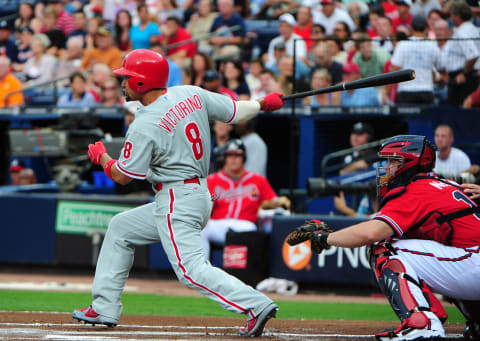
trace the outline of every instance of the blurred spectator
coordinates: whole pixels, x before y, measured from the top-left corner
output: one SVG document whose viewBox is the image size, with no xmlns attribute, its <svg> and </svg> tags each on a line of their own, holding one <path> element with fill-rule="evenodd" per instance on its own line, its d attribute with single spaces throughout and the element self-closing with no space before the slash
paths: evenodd
<svg viewBox="0 0 480 341">
<path fill-rule="evenodd" d="M 339 7 L 335 6 L 335 0 L 321 0 L 321 11 L 313 11 L 313 22 L 322 24 L 325 27 L 327 35 L 332 35 L 334 32 L 334 28 L 336 23 L 342 21 L 346 23 L 350 27 L 350 31 L 354 31 L 356 27 L 352 19 L 346 11 Z"/>
<path fill-rule="evenodd" d="M 58 55 L 60 52 L 60 50 L 65 48 L 66 38 L 65 33 L 61 30 L 57 28 L 57 15 L 58 15 L 54 9 L 50 7 L 47 7 L 44 14 L 44 20 L 43 18 L 45 33 L 50 41 L 50 45 L 48 46 L 47 53 L 54 56 Z"/>
<path fill-rule="evenodd" d="M 104 81 L 109 78 L 113 76 L 112 70 L 104 63 L 97 63 L 93 65 L 87 81 L 87 88 L 90 93 L 95 97 L 96 102 L 100 102 L 101 87 Z"/>
<path fill-rule="evenodd" d="M 62 0 L 48 0 L 48 2 L 53 8 L 57 15 L 57 28 L 61 30 L 67 37 L 75 28 L 73 16 L 64 9 L 64 5 Z"/>
<path fill-rule="evenodd" d="M 192 62 L 189 68 L 187 76 L 184 83 L 185 84 L 200 86 L 202 85 L 204 73 L 208 70 L 215 68 L 213 62 L 211 58 L 207 53 L 201 52 L 197 52 L 195 56 L 193 57 Z"/>
<path fill-rule="evenodd" d="M 137 1 L 135 0 L 124 0 L 122 1 L 117 1 L 115 2 L 116 8 L 116 13 L 117 13 L 122 10 L 126 10 L 127 11 L 131 14 L 132 18 L 132 25 L 137 19 L 138 21 L 137 6 Z"/>
<path fill-rule="evenodd" d="M 213 130 L 214 144 L 216 146 L 223 146 L 231 139 L 232 135 L 233 125 L 220 121 L 214 121 L 212 129 Z"/>
<path fill-rule="evenodd" d="M 109 30 L 105 27 L 101 27 L 98 31 L 95 41 L 97 47 L 91 49 L 86 52 L 82 60 L 81 67 L 82 70 L 87 71 L 92 68 L 94 64 L 99 63 L 103 63 L 107 65 L 111 70 L 116 69 L 121 67 L 122 63 L 122 54 L 118 48 L 113 45 L 113 39 Z"/>
<path fill-rule="evenodd" d="M 378 6 L 375 8 L 370 9 L 369 14 L 369 23 L 367 28 L 367 32 L 370 38 L 372 38 L 378 36 L 377 27 L 377 22 L 379 17 L 385 15 L 383 8 L 384 7 Z"/>
<path fill-rule="evenodd" d="M 115 35 L 114 39 L 115 45 L 122 53 L 123 56 L 132 49 L 132 45 L 130 37 L 130 30 L 132 26 L 132 17 L 128 10 L 122 9 L 116 15 L 114 26 L 115 28 Z"/>
<path fill-rule="evenodd" d="M 25 168 L 18 172 L 18 185 L 32 185 L 37 183 L 37 179 L 34 171 L 30 168 Z"/>
<path fill-rule="evenodd" d="M 306 6 L 299 6 L 296 16 L 297 18 L 297 23 L 294 28 L 294 33 L 306 40 L 305 41 L 307 51 L 310 51 L 311 47 L 313 43 L 311 33 L 312 29 L 313 21 L 312 13 L 310 8 Z"/>
<path fill-rule="evenodd" d="M 11 107 L 15 107 L 23 105 L 24 99 L 22 92 L 21 93 L 22 87 L 21 83 L 10 71 L 10 60 L 5 56 L 0 56 L 0 108 Z"/>
<path fill-rule="evenodd" d="M 265 69 L 260 72 L 259 78 L 260 82 L 260 88 L 253 94 L 252 95 L 252 100 L 253 98 L 254 100 L 253 95 L 258 96 L 257 98 L 259 98 L 263 97 L 267 94 L 275 92 L 280 92 L 282 91 L 280 83 L 276 80 L 274 73 L 271 70 Z"/>
<path fill-rule="evenodd" d="M 342 50 L 347 51 L 350 49 L 350 45 L 354 43 L 351 41 L 351 32 L 349 26 L 344 22 L 337 22 L 334 27 L 334 35 L 332 35 L 342 43 Z"/>
<path fill-rule="evenodd" d="M 250 99 L 254 100 L 263 97 L 259 95 L 261 91 L 261 86 L 260 75 L 264 68 L 263 62 L 259 59 L 254 59 L 249 63 L 249 67 L 247 75 L 245 77 L 246 82 L 250 91 Z"/>
<path fill-rule="evenodd" d="M 437 39 L 436 34 L 435 36 L 434 24 L 437 20 L 442 19 L 443 19 L 443 14 L 441 10 L 433 9 L 428 13 L 427 20 L 428 26 L 427 35 L 428 39 L 432 39 L 433 40 Z"/>
<path fill-rule="evenodd" d="M 280 16 L 278 20 L 279 22 L 279 31 L 280 35 L 272 39 L 269 44 L 268 49 L 268 57 L 266 65 L 270 65 L 276 63 L 275 54 L 275 46 L 280 43 L 283 43 L 285 47 L 287 55 L 293 57 L 294 44 L 295 42 L 296 52 L 296 58 L 297 58 L 306 62 L 307 52 L 305 43 L 300 36 L 294 33 L 294 28 L 296 24 L 294 17 L 291 14 L 287 13 Z"/>
<path fill-rule="evenodd" d="M 312 96 L 308 96 L 304 98 L 303 104 L 312 108 L 318 108 L 322 106 L 336 105 L 340 104 L 340 92 L 334 92 L 332 93 L 319 94 Z M 332 85 L 331 77 L 327 70 L 322 68 L 316 70 L 312 73 L 311 84 L 311 89 L 316 90 L 324 88 Z"/>
<path fill-rule="evenodd" d="M 381 98 L 380 100 L 382 105 L 391 105 L 396 103 L 396 99 L 398 88 L 398 83 L 393 83 L 395 84 L 390 84 L 382 86 L 381 91 Z M 393 49 L 395 50 L 396 45 L 401 41 L 408 39 L 406 35 L 402 32 L 396 32 L 392 38 Z M 390 59 L 385 63 L 383 73 L 388 73 L 394 71 L 394 68 L 392 63 L 392 59 Z"/>
<path fill-rule="evenodd" d="M 411 0 L 395 0 L 396 5 L 397 3 L 397 8 L 398 16 L 392 18 L 393 31 L 396 31 L 397 27 L 401 25 L 405 25 L 410 27 L 411 21 L 413 17 L 413 16 L 410 12 L 410 8 L 412 4 Z"/>
<path fill-rule="evenodd" d="M 382 48 L 391 54 L 393 51 L 393 46 L 391 37 L 393 33 L 392 27 L 392 21 L 390 17 L 384 16 L 380 16 L 377 20 L 377 30 L 378 36 L 372 38 L 372 42 L 374 45 Z"/>
<path fill-rule="evenodd" d="M 24 161 L 22 160 L 15 159 L 10 162 L 9 171 L 11 180 L 10 184 L 13 185 L 17 185 L 19 184 L 18 177 L 19 179 L 19 174 L 21 170 L 25 169 L 26 166 Z"/>
<path fill-rule="evenodd" d="M 398 43 L 391 61 L 394 71 L 402 69 L 411 69 L 415 70 L 415 79 L 409 82 L 403 82 L 398 85 L 398 93 L 396 99 L 397 104 L 434 104 L 434 94 L 433 73 L 435 69 L 438 70 L 443 69 L 441 62 L 440 51 L 435 41 L 424 41 L 426 37 L 427 22 L 425 18 L 420 16 L 414 16 L 411 23 L 414 35 L 407 40 Z"/>
<path fill-rule="evenodd" d="M 58 61 L 53 56 L 46 54 L 46 50 L 50 44 L 49 38 L 44 34 L 35 34 L 31 39 L 30 46 L 34 56 L 26 62 L 23 70 L 23 74 L 27 82 L 23 86 L 28 87 L 54 80 L 55 70 Z"/>
<path fill-rule="evenodd" d="M 357 63 L 360 68 L 362 78 L 376 75 L 382 73 L 385 64 L 390 57 L 390 54 L 384 49 L 380 47 L 376 47 L 372 45 L 372 41 L 367 34 L 363 34 L 358 38 L 361 39 L 355 42 L 357 50 L 358 50 L 352 59 L 353 63 Z"/>
<path fill-rule="evenodd" d="M 385 0 L 381 2 L 381 3 L 384 13 L 384 15 L 390 18 L 394 18 L 398 16 L 398 9 L 396 1 L 390 0 Z"/>
<path fill-rule="evenodd" d="M 446 50 L 444 47 L 445 47 L 447 42 L 451 37 L 451 30 L 447 21 L 443 19 L 437 19 L 433 24 L 433 28 L 435 36 L 436 40 L 437 38 L 437 43 L 439 47 L 442 52 L 442 55 L 444 55 Z M 444 61 L 444 65 L 446 65 L 445 63 Z M 446 58 L 446 55 L 445 57 L 442 58 Z"/>
<path fill-rule="evenodd" d="M 412 13 L 412 17 L 417 16 L 421 16 L 425 18 L 430 15 L 431 11 L 434 10 L 440 11 L 442 10 L 442 6 L 441 6 L 439 1 L 437 0 L 415 0 L 412 4 L 410 10 L 411 15 Z"/>
<path fill-rule="evenodd" d="M 363 149 L 365 150 L 356 151 L 351 154 L 345 156 L 342 169 L 340 171 L 340 175 L 344 175 L 350 173 L 369 169 L 374 161 L 378 159 L 376 149 Z M 374 131 L 372 126 L 365 122 L 357 122 L 352 127 L 350 134 L 350 143 L 351 149 L 365 145 L 374 139 Z"/>
<path fill-rule="evenodd" d="M 210 220 L 201 232 L 201 237 L 206 259 L 210 258 L 210 241 L 224 245 L 227 231 L 244 232 L 257 230 L 257 219 L 259 208 L 270 209 L 281 207 L 290 208 L 290 201 L 285 197 L 277 197 L 266 177 L 251 172 L 245 169 L 245 162 L 251 155 L 246 153 L 243 143 L 239 140 L 232 140 L 227 143 L 225 151 L 225 164 L 223 170 L 208 176 L 207 181 L 210 193 L 216 197 L 214 201 Z"/>
<path fill-rule="evenodd" d="M 18 42 L 18 49 L 17 62 L 12 64 L 13 71 L 19 73 L 23 72 L 23 67 L 24 69 L 25 64 L 29 59 L 33 57 L 33 52 L 30 47 L 31 39 L 33 35 L 33 30 L 29 27 L 24 27 L 21 31 Z"/>
<path fill-rule="evenodd" d="M 475 70 L 480 53 L 479 48 L 479 43 L 480 34 L 477 27 L 475 27 L 471 21 L 472 17 L 472 12 L 468 4 L 462 1 L 454 2 L 450 5 L 451 19 L 456 29 L 453 34 L 452 39 L 464 39 L 462 40 L 449 40 L 445 46 L 446 68 L 448 75 L 448 104 L 453 105 L 461 105 L 467 96 L 477 89 L 479 83 L 477 74 Z M 464 40 L 466 39 L 478 39 L 476 40 Z"/>
<path fill-rule="evenodd" d="M 157 24 L 150 19 L 147 6 L 145 3 L 140 3 L 137 8 L 137 11 L 139 19 L 139 24 L 131 27 L 130 32 L 130 37 L 133 49 L 148 49 L 151 43 L 158 40 L 161 33 Z"/>
<path fill-rule="evenodd" d="M 202 87 L 207 90 L 225 95 L 230 97 L 234 100 L 238 100 L 238 95 L 232 90 L 223 86 L 222 85 L 222 80 L 220 74 L 216 70 L 212 69 L 208 70 L 204 73 L 203 79 L 203 83 Z"/>
<path fill-rule="evenodd" d="M 70 76 L 70 84 L 71 92 L 63 95 L 58 99 L 57 107 L 83 108 L 86 107 L 95 107 L 96 103 L 95 99 L 92 94 L 87 91 L 87 84 L 86 79 L 81 72 L 76 72 Z"/>
<path fill-rule="evenodd" d="M 329 51 L 329 46 L 326 42 L 322 42 L 322 43 L 318 45 L 313 48 L 313 56 L 315 57 L 315 61 L 313 65 L 313 69 L 322 68 L 326 69 L 331 76 L 332 84 L 336 84 L 342 81 L 342 64 L 332 60 L 331 55 Z"/>
<path fill-rule="evenodd" d="M 214 47 L 214 56 L 226 56 L 230 58 L 238 58 L 241 54 L 241 48 L 246 41 L 244 37 L 246 31 L 244 19 L 239 14 L 235 12 L 234 4 L 234 0 L 217 0 L 217 6 L 219 13 L 214 20 L 210 32 L 216 32 L 217 34 L 209 39 L 209 43 Z M 241 28 L 235 31 L 231 31 L 230 28 L 238 25 Z"/>
<path fill-rule="evenodd" d="M 74 26 L 74 30 L 72 30 L 68 36 L 68 38 L 74 37 L 77 36 L 81 37 L 83 41 L 83 45 L 86 46 L 87 28 L 87 24 L 88 22 L 85 14 L 82 10 L 78 10 L 73 14 Z"/>
<path fill-rule="evenodd" d="M 167 87 L 177 86 L 183 84 L 183 74 L 182 70 L 179 65 L 172 60 L 168 57 L 166 55 L 162 46 L 159 42 L 155 42 L 151 44 L 151 50 L 155 51 L 165 57 L 169 66 L 169 75 L 167 85 Z"/>
<path fill-rule="evenodd" d="M 84 39 L 80 36 L 73 36 L 67 40 L 66 46 L 67 48 L 59 55 L 57 68 L 56 69 L 56 77 L 59 78 L 68 77 L 80 68 L 81 62 L 85 51 L 83 47 Z"/>
<path fill-rule="evenodd" d="M 348 57 L 347 53 L 343 48 L 343 44 L 341 40 L 332 35 L 333 36 L 327 36 L 326 41 L 327 44 L 329 48 L 328 50 L 330 54 L 332 60 L 337 62 L 341 64 L 343 64 L 347 62 L 347 57 Z"/>
<path fill-rule="evenodd" d="M 25 2 L 20 3 L 18 10 L 18 17 L 15 19 L 14 24 L 14 29 L 18 31 L 22 31 L 25 28 L 30 26 L 30 22 L 34 17 L 35 16 L 33 3 L 29 2 L 25 1 Z"/>
<path fill-rule="evenodd" d="M 99 28 L 104 26 L 103 25 L 103 19 L 99 17 L 95 17 L 88 19 L 87 29 L 86 44 L 86 49 L 87 51 L 96 47 L 96 37 L 98 33 Z"/>
<path fill-rule="evenodd" d="M 250 0 L 250 10 L 251 16 L 257 19 L 265 19 L 269 20 L 274 19 L 278 19 L 282 15 L 286 13 L 293 13 L 299 6 L 300 1 L 290 0 Z"/>
<path fill-rule="evenodd" d="M 18 48 L 13 39 L 12 35 L 12 29 L 9 23 L 5 20 L 0 20 L 0 55 L 5 55 L 13 62 L 17 62 L 18 58 Z"/>
<path fill-rule="evenodd" d="M 311 34 L 312 44 L 310 49 L 307 53 L 307 60 L 311 60 L 312 51 L 314 47 L 323 42 L 323 38 L 324 40 L 326 36 L 325 28 L 320 24 L 313 24 L 311 30 Z"/>
<path fill-rule="evenodd" d="M 300 92 L 309 90 L 309 80 L 305 77 L 294 77 L 293 74 L 294 62 L 293 58 L 287 55 L 283 55 L 279 60 L 278 64 L 278 68 L 280 73 L 277 79 L 281 86 L 283 94 L 288 95 L 293 94 L 293 87 L 294 81 L 296 86 L 296 91 Z"/>
<path fill-rule="evenodd" d="M 352 19 L 357 30 L 366 32 L 367 28 L 369 9 L 368 5 L 366 3 L 358 1 L 353 1 L 348 3 L 347 7 L 348 13 Z"/>
<path fill-rule="evenodd" d="M 250 90 L 247 83 L 245 79 L 244 71 L 241 63 L 231 60 L 226 62 L 224 68 L 224 72 L 223 85 L 234 91 L 238 96 L 240 100 L 250 100 Z"/>
<path fill-rule="evenodd" d="M 34 34 L 37 34 L 42 33 L 43 29 L 43 14 L 41 18 L 34 17 L 30 22 L 30 27 L 33 31 Z"/>
<path fill-rule="evenodd" d="M 452 127 L 446 124 L 441 124 L 435 128 L 434 139 L 436 147 L 437 146 L 435 167 L 433 171 L 445 176 L 459 174 L 463 172 L 468 172 L 474 174 L 478 173 L 479 169 L 478 165 L 472 165 L 470 159 L 466 153 L 459 149 L 453 146 L 454 140 L 454 133 Z"/>
<path fill-rule="evenodd" d="M 101 105 L 104 107 L 116 107 L 120 108 L 123 107 L 124 102 L 118 79 L 113 77 L 110 77 L 105 80 L 102 85 L 101 90 Z"/>
<path fill-rule="evenodd" d="M 166 55 L 174 62 L 181 67 L 187 66 L 197 51 L 196 44 L 192 40 L 192 38 L 188 31 L 182 27 L 180 19 L 176 17 L 172 16 L 166 19 L 166 23 L 161 28 L 163 34 L 160 38 L 160 41 L 165 45 Z M 172 45 L 177 45 L 182 42 L 185 44 L 174 47 L 169 47 Z M 184 43 L 189 41 L 191 43 Z"/>
<path fill-rule="evenodd" d="M 349 90 L 341 92 L 341 106 L 379 106 L 379 101 L 377 93 L 375 89 L 371 87 L 367 88 L 362 88 L 354 90 Z M 360 79 L 360 69 L 358 65 L 354 63 L 347 63 L 342 66 L 343 76 L 343 81 L 348 83 L 356 80 Z"/>
<path fill-rule="evenodd" d="M 251 172 L 259 174 L 266 177 L 267 172 L 268 152 L 267 146 L 263 139 L 256 132 L 256 127 L 257 119 L 251 119 L 251 120 L 235 124 L 234 128 L 244 145 L 247 155 L 255 156 L 248 158 L 245 162 L 245 169 Z"/>
<path fill-rule="evenodd" d="M 196 40 L 198 48 L 198 51 L 210 53 L 212 49 L 207 39 L 203 38 L 209 34 L 215 18 L 217 17 L 218 13 L 212 11 L 212 7 L 211 0 L 200 0 L 198 3 L 197 9 L 191 16 L 186 28 L 194 40 Z"/>
<path fill-rule="evenodd" d="M 156 21 L 161 25 L 165 24 L 168 18 L 173 16 L 183 20 L 184 14 L 184 9 L 179 6 L 181 2 L 174 0 L 158 0 L 157 3 L 158 4 L 157 8 L 156 17 Z M 190 3 L 190 0 L 187 1 Z"/>
</svg>

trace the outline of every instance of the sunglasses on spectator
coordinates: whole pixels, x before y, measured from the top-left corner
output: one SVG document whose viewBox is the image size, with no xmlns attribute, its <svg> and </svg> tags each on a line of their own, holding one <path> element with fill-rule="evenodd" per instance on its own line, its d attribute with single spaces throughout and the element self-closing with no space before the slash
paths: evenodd
<svg viewBox="0 0 480 341">
<path fill-rule="evenodd" d="M 115 90 L 118 88 L 114 86 L 112 87 L 108 87 L 102 86 L 102 89 L 105 90 Z"/>
</svg>

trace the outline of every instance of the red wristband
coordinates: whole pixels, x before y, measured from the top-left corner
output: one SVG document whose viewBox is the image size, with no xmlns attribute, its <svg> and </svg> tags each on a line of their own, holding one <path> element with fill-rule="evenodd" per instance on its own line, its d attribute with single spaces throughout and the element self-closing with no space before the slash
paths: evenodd
<svg viewBox="0 0 480 341">
<path fill-rule="evenodd" d="M 112 159 L 105 164 L 104 171 L 108 178 L 111 178 L 109 179 L 113 180 L 111 173 L 111 168 L 114 163 L 118 160 Z"/>
</svg>

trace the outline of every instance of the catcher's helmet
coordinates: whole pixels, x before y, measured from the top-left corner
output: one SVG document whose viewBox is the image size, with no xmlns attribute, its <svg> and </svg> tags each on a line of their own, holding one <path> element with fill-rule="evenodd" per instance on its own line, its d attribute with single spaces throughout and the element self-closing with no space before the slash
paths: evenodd
<svg viewBox="0 0 480 341">
<path fill-rule="evenodd" d="M 241 139 L 232 139 L 227 142 L 224 150 L 224 154 L 225 156 L 230 155 L 242 155 L 245 162 L 246 158 L 246 149 L 244 144 Z"/>
<path fill-rule="evenodd" d="M 377 188 L 379 196 L 383 196 L 389 190 L 402 185 L 406 185 L 411 178 L 417 173 L 428 172 L 432 170 L 435 166 L 436 154 L 435 155 L 436 147 L 425 136 L 415 135 L 401 135 L 390 138 L 383 143 L 378 154 L 380 158 L 399 161 L 400 165 L 396 169 L 392 170 L 388 167 L 377 167 Z"/>
<path fill-rule="evenodd" d="M 116 74 L 124 76 L 129 76 L 128 83 L 129 87 L 134 91 L 140 93 L 144 93 L 153 89 L 163 89 L 167 87 L 169 72 L 169 66 L 167 61 L 160 53 L 145 49 L 136 49 L 127 54 L 123 61 L 122 67 L 113 71 Z"/>
</svg>

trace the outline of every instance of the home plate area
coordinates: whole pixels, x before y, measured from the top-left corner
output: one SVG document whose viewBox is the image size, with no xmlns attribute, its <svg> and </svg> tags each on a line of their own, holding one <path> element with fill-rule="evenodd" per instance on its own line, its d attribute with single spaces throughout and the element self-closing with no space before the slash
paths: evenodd
<svg viewBox="0 0 480 341">
<path fill-rule="evenodd" d="M 239 330 L 244 325 L 245 319 L 240 318 L 197 317 L 185 316 L 122 316 L 120 323 L 117 327 L 111 328 L 100 325 L 94 326 L 78 323 L 71 318 L 71 314 L 61 313 L 17 312 L 0 312 L 0 340 L 67 340 L 71 341 L 80 340 L 172 340 L 222 340 L 245 339 L 237 335 Z M 379 330 L 396 326 L 395 322 L 363 321 L 333 321 L 311 320 L 272 319 L 267 324 L 262 337 L 256 340 L 336 340 L 376 340 L 372 335 Z M 464 327 L 459 324 L 447 324 L 446 329 L 448 336 L 448 340 L 462 340 L 460 332 Z"/>
</svg>

